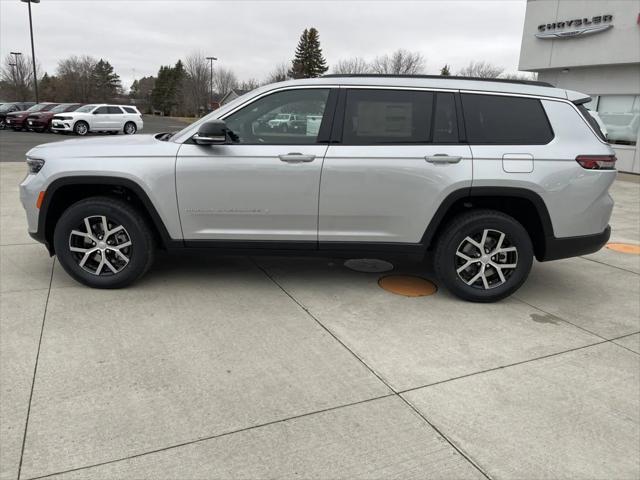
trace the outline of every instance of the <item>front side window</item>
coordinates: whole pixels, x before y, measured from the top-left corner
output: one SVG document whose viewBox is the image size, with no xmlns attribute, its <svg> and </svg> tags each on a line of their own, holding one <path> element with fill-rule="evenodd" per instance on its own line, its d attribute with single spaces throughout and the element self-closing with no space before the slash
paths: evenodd
<svg viewBox="0 0 640 480">
<path fill-rule="evenodd" d="M 261 98 L 255 101 L 224 119 L 227 126 L 237 137 L 237 143 L 244 144 L 287 145 L 316 143 L 320 127 L 329 95 L 329 89 L 295 89 L 274 93 Z"/>
<path fill-rule="evenodd" d="M 104 106 L 97 108 L 94 112 L 94 114 L 108 114 L 109 112 L 109 107 L 105 106 Z"/>
<path fill-rule="evenodd" d="M 346 145 L 398 144 L 417 144 L 430 142 L 433 99 L 433 92 L 395 90 L 355 89 L 347 92 L 342 140 Z"/>
<path fill-rule="evenodd" d="M 608 132 L 608 141 L 613 144 L 636 145 L 640 124 L 640 96 L 636 95 L 600 95 L 597 107 L 597 111 Z"/>
<path fill-rule="evenodd" d="M 471 94 L 461 94 L 467 135 L 469 143 L 474 144 L 543 145 L 549 143 L 553 138 L 553 133 L 541 103 L 538 99 L 495 95 Z"/>
</svg>

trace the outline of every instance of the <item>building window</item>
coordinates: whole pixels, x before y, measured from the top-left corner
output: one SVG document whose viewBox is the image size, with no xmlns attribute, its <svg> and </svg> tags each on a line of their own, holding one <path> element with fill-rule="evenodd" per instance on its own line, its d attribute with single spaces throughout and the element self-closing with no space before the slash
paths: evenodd
<svg viewBox="0 0 640 480">
<path fill-rule="evenodd" d="M 640 96 L 636 95 L 602 95 L 597 98 L 597 104 L 596 109 L 600 118 L 606 127 L 607 131 L 608 140 L 610 144 L 632 145 L 636 145 L 640 124 Z"/>
</svg>

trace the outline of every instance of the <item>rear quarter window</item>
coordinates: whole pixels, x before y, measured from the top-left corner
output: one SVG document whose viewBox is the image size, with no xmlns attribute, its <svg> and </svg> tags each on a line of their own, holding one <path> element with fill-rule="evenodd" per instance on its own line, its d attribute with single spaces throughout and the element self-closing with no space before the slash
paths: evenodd
<svg viewBox="0 0 640 480">
<path fill-rule="evenodd" d="M 462 94 L 461 97 L 468 140 L 469 144 L 500 144 L 523 145 L 543 145 L 548 143 L 553 139 L 554 135 L 540 100 L 533 98 L 475 94 Z"/>
<path fill-rule="evenodd" d="M 125 113 L 135 114 L 137 113 L 135 109 L 131 107 L 122 107 L 125 111 Z"/>
</svg>

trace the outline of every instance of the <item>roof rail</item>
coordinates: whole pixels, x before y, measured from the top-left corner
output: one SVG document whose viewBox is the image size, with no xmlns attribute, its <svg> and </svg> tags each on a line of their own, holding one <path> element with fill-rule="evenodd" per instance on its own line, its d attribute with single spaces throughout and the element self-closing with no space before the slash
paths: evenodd
<svg viewBox="0 0 640 480">
<path fill-rule="evenodd" d="M 351 77 L 372 78 L 410 78 L 433 79 L 447 79 L 460 80 L 483 81 L 531 85 L 549 87 L 554 87 L 554 85 L 546 82 L 530 80 L 505 79 L 495 78 L 484 78 L 476 77 L 454 76 L 428 75 L 411 75 L 389 74 L 326 74 L 322 77 L 343 78 Z"/>
</svg>

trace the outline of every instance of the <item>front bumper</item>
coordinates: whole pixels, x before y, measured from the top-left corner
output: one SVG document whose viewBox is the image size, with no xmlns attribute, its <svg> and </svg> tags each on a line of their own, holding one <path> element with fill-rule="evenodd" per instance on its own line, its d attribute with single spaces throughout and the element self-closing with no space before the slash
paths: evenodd
<svg viewBox="0 0 640 480">
<path fill-rule="evenodd" d="M 7 117 L 5 123 L 7 128 L 23 128 L 25 125 L 26 118 Z"/>
<path fill-rule="evenodd" d="M 72 132 L 73 130 L 73 121 L 67 120 L 57 120 L 53 119 L 51 123 L 51 129 L 55 131 L 68 132 Z"/>
<path fill-rule="evenodd" d="M 26 122 L 26 126 L 29 128 L 33 128 L 37 129 L 46 128 L 48 124 L 48 121 L 39 119 L 40 118 L 27 118 Z"/>
<path fill-rule="evenodd" d="M 548 261 L 579 256 L 593 253 L 601 249 L 609 240 L 611 233 L 611 227 L 608 225 L 602 232 L 597 234 L 573 237 L 562 237 L 564 238 L 550 237 L 546 237 L 544 252 L 538 260 L 541 261 Z"/>
</svg>

